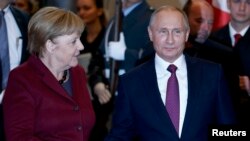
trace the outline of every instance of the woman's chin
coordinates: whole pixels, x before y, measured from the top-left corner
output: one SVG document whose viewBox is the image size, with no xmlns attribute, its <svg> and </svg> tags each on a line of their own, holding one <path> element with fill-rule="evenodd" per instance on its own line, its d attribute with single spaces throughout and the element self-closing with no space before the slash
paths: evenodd
<svg viewBox="0 0 250 141">
<path fill-rule="evenodd" d="M 77 60 L 73 60 L 70 64 L 71 67 L 74 67 L 78 65 L 78 60 L 76 59 Z"/>
</svg>

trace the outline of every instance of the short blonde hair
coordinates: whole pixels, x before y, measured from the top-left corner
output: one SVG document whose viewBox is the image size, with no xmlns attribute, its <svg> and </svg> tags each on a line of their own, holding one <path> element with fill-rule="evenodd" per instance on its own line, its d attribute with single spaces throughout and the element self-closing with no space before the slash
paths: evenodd
<svg viewBox="0 0 250 141">
<path fill-rule="evenodd" d="M 34 54 L 40 57 L 43 57 L 43 53 L 45 49 L 45 44 L 47 40 L 52 40 L 57 37 L 60 36 L 65 35 L 69 35 L 75 32 L 77 32 L 80 36 L 83 31 L 84 27 L 84 25 L 81 19 L 75 14 L 73 12 L 58 8 L 54 7 L 44 7 L 35 13 L 32 17 L 29 23 L 28 28 L 28 49 L 31 54 Z"/>
</svg>

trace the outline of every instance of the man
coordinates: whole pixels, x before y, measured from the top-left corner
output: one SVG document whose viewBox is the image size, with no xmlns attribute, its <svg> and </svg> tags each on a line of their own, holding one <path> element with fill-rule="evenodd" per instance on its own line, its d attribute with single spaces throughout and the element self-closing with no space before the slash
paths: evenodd
<svg viewBox="0 0 250 141">
<path fill-rule="evenodd" d="M 1 104 L 8 78 L 8 72 L 19 65 L 21 63 L 25 61 L 28 57 L 28 52 L 26 51 L 27 41 L 27 29 L 29 17 L 25 14 L 19 10 L 18 10 L 9 4 L 13 1 L 11 0 L 1 0 L 0 3 L 0 12 L 4 12 L 3 21 L 0 22 L 6 22 L 6 27 L 5 27 L 7 32 L 5 35 L 1 32 L 1 37 L 5 37 L 7 42 L 7 52 L 4 52 L 1 47 L 1 55 L 2 56 L 6 54 L 9 56 L 5 57 L 1 57 L 0 60 L 1 64 L 0 63 L 1 81 L 1 86 L 0 93 L 1 91 L 0 98 L 0 141 L 4 141 L 3 127 L 2 118 L 2 104 Z M 3 73 L 3 69 L 5 69 L 2 62 L 4 62 L 5 61 L 1 59 L 5 59 L 8 58 L 8 64 L 9 68 L 7 68 L 8 70 L 7 75 Z M 1 45 L 3 46 L 3 42 L 1 42 Z"/>
<path fill-rule="evenodd" d="M 241 109 L 240 122 L 245 125 L 246 124 L 250 125 L 249 116 L 245 113 L 249 112 L 250 102 L 249 96 L 250 94 L 250 83 L 249 79 L 250 75 L 250 56 L 249 58 L 250 50 L 250 46 L 249 48 L 250 42 L 250 0 L 227 0 L 227 4 L 228 8 L 230 11 L 231 19 L 229 23 L 228 24 L 212 34 L 214 38 L 221 42 L 230 46 L 232 47 L 236 56 L 237 69 L 238 73 L 240 82 L 239 85 L 242 91 L 241 94 L 242 101 L 240 109 Z M 241 38 L 240 39 L 236 39 L 236 34 L 240 34 Z"/>
<path fill-rule="evenodd" d="M 223 54 L 230 56 L 232 54 L 232 50 L 230 46 L 226 46 L 215 41 L 210 39 L 209 37 L 211 33 L 214 20 L 214 15 L 212 6 L 206 1 L 202 0 L 189 0 L 187 4 L 185 5 L 183 10 L 184 10 L 188 17 L 188 19 L 190 26 L 190 33 L 187 45 L 186 46 L 185 50 L 189 55 L 198 57 L 210 60 L 214 62 L 221 63 L 225 60 L 220 56 Z"/>
<path fill-rule="evenodd" d="M 147 46 L 150 41 L 147 32 L 147 27 L 152 11 L 146 1 L 147 0 L 122 0 L 122 11 L 123 15 L 122 20 L 122 26 L 121 24 L 122 29 L 120 33 L 120 41 L 113 41 L 111 40 L 113 36 L 114 32 L 114 20 L 111 21 L 107 29 L 105 40 L 101 46 L 101 49 L 106 58 L 110 58 L 115 60 L 119 62 L 119 73 L 120 75 L 128 71 L 136 66 L 137 62 L 140 58 L 142 53 Z M 109 77 L 109 61 L 107 61 L 106 70 L 106 76 Z"/>
<path fill-rule="evenodd" d="M 214 20 L 214 15 L 212 6 L 206 1 L 200 0 L 189 0 L 185 6 L 184 5 L 184 10 L 188 17 L 189 22 L 190 26 L 190 34 L 189 36 L 193 37 L 195 41 L 200 43 L 204 43 L 209 36 L 211 32 Z"/>
<path fill-rule="evenodd" d="M 224 71 L 225 77 L 229 86 L 229 90 L 234 104 L 235 109 L 238 111 L 240 101 L 239 92 L 239 83 L 238 76 L 236 70 L 236 64 L 234 61 L 233 51 L 231 46 L 227 46 L 220 43 L 210 38 L 209 37 L 211 33 L 213 25 L 214 19 L 214 15 L 212 6 L 206 1 L 202 0 L 189 0 L 187 4 L 184 6 L 184 10 L 188 17 L 190 28 L 190 33 L 188 41 L 185 48 L 184 52 L 191 56 L 200 58 L 208 60 L 222 65 Z"/>
<path fill-rule="evenodd" d="M 41 7 L 49 6 L 53 6 L 62 8 L 73 11 L 74 12 L 76 12 L 75 1 L 76 0 L 40 0 L 40 3 Z"/>
<path fill-rule="evenodd" d="M 112 141 L 119 140 L 128 141 L 135 136 L 144 141 L 175 141 L 179 140 L 186 141 L 208 141 L 208 126 L 212 124 L 220 125 L 221 124 L 230 124 L 234 123 L 234 114 L 231 102 L 223 76 L 221 67 L 217 64 L 183 55 L 183 51 L 190 32 L 187 18 L 181 10 L 171 6 L 164 6 L 153 12 L 148 29 L 149 35 L 154 47 L 156 53 L 154 58 L 146 63 L 120 77 L 116 102 L 111 131 L 105 141 Z M 172 68 L 177 69 L 176 73 L 171 71 Z M 171 104 L 177 104 L 170 109 Z M 180 97 L 175 100 L 175 96 Z M 171 100 L 169 96 L 173 96 Z M 171 86 L 166 86 L 171 83 Z M 177 113 L 180 115 L 175 115 Z"/>
</svg>

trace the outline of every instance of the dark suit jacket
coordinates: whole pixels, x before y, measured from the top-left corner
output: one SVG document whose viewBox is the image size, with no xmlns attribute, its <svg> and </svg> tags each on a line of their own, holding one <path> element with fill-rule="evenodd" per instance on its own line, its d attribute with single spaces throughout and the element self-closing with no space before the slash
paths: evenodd
<svg viewBox="0 0 250 141">
<path fill-rule="evenodd" d="M 22 37 L 23 42 L 22 45 L 23 49 L 22 47 L 21 62 L 19 63 L 22 63 L 28 59 L 29 54 L 27 50 L 27 34 L 27 30 L 29 19 L 30 17 L 28 15 L 14 7 L 10 5 L 10 9 L 13 15 L 20 30 Z M 2 108 L 2 104 L 0 104 L 0 140 L 4 141 L 5 140 L 3 130 Z M 1 70 L 2 70 L 1 66 L 1 62 L 0 64 L 0 81 L 2 81 L 2 74 Z M 0 91 L 2 91 L 4 89 L 0 87 Z"/>
<path fill-rule="evenodd" d="M 236 58 L 237 57 L 239 59 L 241 71 L 240 74 L 244 75 L 248 75 L 246 76 L 250 77 L 250 27 L 249 27 L 246 33 L 238 42 L 235 47 Z"/>
<path fill-rule="evenodd" d="M 9 78 L 9 82 L 7 86 L 3 101 L 4 121 L 6 137 L 7 141 L 27 140 L 46 141 L 44 140 L 57 141 L 87 141 L 91 130 L 94 124 L 95 118 L 89 94 L 86 85 L 86 77 L 83 69 L 79 66 L 70 69 L 70 73 L 72 85 L 72 89 L 73 97 L 69 96 L 64 88 L 59 83 L 45 65 L 35 56 L 31 56 L 28 61 L 27 61 L 20 66 L 11 71 Z"/>
<path fill-rule="evenodd" d="M 237 63 L 239 66 L 237 67 L 239 71 L 238 73 L 241 75 L 245 75 L 250 76 L 250 56 L 249 58 L 250 50 L 250 46 L 249 48 L 250 42 L 250 29 L 249 27 L 246 33 L 238 42 L 233 49 L 233 51 L 234 51 Z M 216 31 L 212 34 L 212 36 L 213 38 L 221 42 L 230 46 L 232 46 L 231 44 L 231 40 L 229 30 L 229 25 L 227 25 Z"/>
<path fill-rule="evenodd" d="M 131 136 L 135 135 L 138 136 L 141 141 L 178 141 L 179 138 L 172 124 L 169 116 L 162 101 L 158 87 L 157 82 L 154 59 L 153 59 L 132 71 L 127 73 L 120 78 L 117 97 L 113 119 L 112 129 L 109 135 L 106 139 L 106 141 L 116 141 L 120 140 L 127 141 L 131 140 Z M 221 67 L 216 64 L 203 61 L 199 59 L 186 56 L 187 71 L 188 79 L 188 98 L 185 117 L 182 131 L 181 140 L 184 141 L 207 141 L 208 133 L 208 126 L 212 124 L 231 124 L 235 122 L 234 114 L 227 88 L 224 81 Z"/>
<path fill-rule="evenodd" d="M 20 30 L 22 37 L 23 43 L 22 45 L 23 49 L 22 47 L 21 63 L 22 63 L 28 59 L 29 55 L 28 51 L 27 50 L 28 37 L 27 37 L 28 35 L 27 30 L 28 32 L 27 27 L 28 29 L 28 24 L 30 17 L 25 13 L 12 6 L 10 6 L 10 9 L 13 15 Z"/>
<path fill-rule="evenodd" d="M 122 25 L 122 31 L 123 31 L 127 48 L 125 52 L 125 59 L 124 61 L 120 61 L 119 66 L 119 68 L 124 69 L 127 71 L 134 67 L 135 67 L 136 64 L 140 56 L 140 52 L 142 52 L 147 46 L 148 42 L 150 42 L 150 40 L 148 34 L 147 27 L 149 24 L 150 17 L 153 11 L 150 8 L 146 1 L 143 0 L 141 4 L 131 11 L 127 16 L 123 18 Z M 108 41 L 111 41 L 114 35 L 113 36 L 114 32 L 112 28 L 108 37 Z M 103 41 L 100 47 L 103 53 L 104 55 L 105 53 L 105 46 Z M 113 24 L 113 20 L 111 20 L 110 24 Z M 107 67 L 109 67 L 108 64 Z"/>
<path fill-rule="evenodd" d="M 29 56 L 29 54 L 27 50 L 27 41 L 28 43 L 27 31 L 29 19 L 29 16 L 25 13 L 12 6 L 9 7 L 13 15 L 20 30 L 22 37 L 23 42 L 22 45 L 22 50 L 21 59 L 20 63 L 22 63 L 27 60 L 27 59 Z M 2 76 L 2 71 L 1 73 L 2 67 L 0 63 L 0 73 Z M 0 88 L 1 92 L 3 88 L 2 89 L 0 85 Z M 0 80 L 2 81 L 2 79 L 0 76 Z"/>
<path fill-rule="evenodd" d="M 248 28 L 248 29 L 244 36 L 241 38 L 239 40 L 233 49 L 234 54 L 235 58 L 234 58 L 236 62 L 237 74 L 240 75 L 248 76 L 250 78 L 250 33 L 250 28 Z M 239 107 L 239 117 L 240 123 L 245 124 L 243 125 L 248 125 L 248 127 L 250 127 L 250 123 L 249 119 L 250 117 L 248 113 L 250 109 L 250 98 L 245 90 L 241 90 L 238 94 L 239 95 L 241 99 Z M 229 30 L 229 25 L 227 25 L 216 31 L 212 34 L 212 36 L 215 40 L 216 39 L 221 42 L 226 43 L 231 45 L 231 40 Z"/>
<path fill-rule="evenodd" d="M 240 98 L 239 91 L 240 93 L 239 83 L 239 79 L 237 71 L 237 66 L 232 46 L 227 46 L 221 43 L 209 38 L 203 43 L 202 44 L 195 41 L 195 38 L 191 35 L 188 40 L 188 44 L 189 46 L 185 48 L 184 52 L 189 55 L 193 57 L 201 58 L 207 60 L 220 64 L 221 64 L 224 71 L 225 77 L 227 81 L 230 93 L 232 97 L 233 102 L 236 108 L 240 107 L 239 106 Z"/>
</svg>

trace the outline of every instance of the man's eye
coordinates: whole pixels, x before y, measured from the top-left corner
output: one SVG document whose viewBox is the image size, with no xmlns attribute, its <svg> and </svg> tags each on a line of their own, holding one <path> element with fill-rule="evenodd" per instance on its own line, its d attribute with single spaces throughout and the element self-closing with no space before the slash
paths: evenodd
<svg viewBox="0 0 250 141">
<path fill-rule="evenodd" d="M 181 30 L 177 29 L 172 31 L 174 32 L 173 33 L 176 35 L 179 35 L 183 32 Z"/>
<path fill-rule="evenodd" d="M 161 31 L 159 32 L 164 34 L 168 32 L 165 30 L 159 30 Z"/>
<path fill-rule="evenodd" d="M 204 20 L 200 18 L 195 20 L 197 24 L 198 22 L 200 25 L 203 21 Z"/>
<path fill-rule="evenodd" d="M 179 30 L 174 30 L 174 33 L 181 33 L 181 31 Z"/>
</svg>

